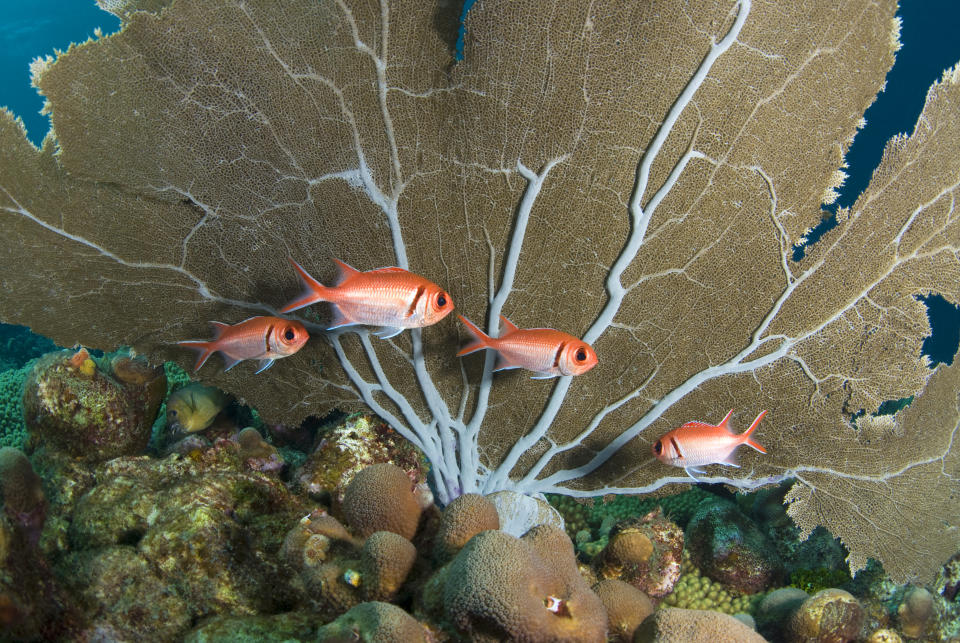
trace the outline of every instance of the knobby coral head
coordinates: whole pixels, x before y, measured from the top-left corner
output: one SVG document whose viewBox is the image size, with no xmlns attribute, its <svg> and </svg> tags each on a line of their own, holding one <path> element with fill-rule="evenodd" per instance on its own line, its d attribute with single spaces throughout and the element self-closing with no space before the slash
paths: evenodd
<svg viewBox="0 0 960 643">
<path fill-rule="evenodd" d="M 600 363 L 586 374 L 543 381 L 520 370 L 495 373 L 492 351 L 456 358 L 468 338 L 451 318 L 383 340 L 353 329 L 328 333 L 330 307 L 312 306 L 294 313 L 317 338 L 257 378 L 245 367 L 203 376 L 257 406 L 269 421 L 292 423 L 331 406 L 368 405 L 429 455 L 439 498 L 504 489 L 586 495 L 653 492 L 690 478 L 652 458 L 651 443 L 690 420 L 715 423 L 726 409 L 737 408 L 729 426 L 738 434 L 762 408 L 771 411 L 754 435 L 769 453 L 742 450 L 739 470 L 710 464 L 701 478 L 749 488 L 792 477 L 790 513 L 806 532 L 823 523 L 846 542 L 854 569 L 874 555 L 897 577 L 929 573 L 955 549 L 940 521 L 960 512 L 947 490 L 956 478 L 957 367 L 930 371 L 919 352 L 929 324 L 917 295 L 935 292 L 959 302 L 958 225 L 952 204 L 960 181 L 960 78 L 954 68 L 932 87 L 916 131 L 891 142 L 870 186 L 834 229 L 795 261 L 791 250 L 821 218 L 820 204 L 834 198 L 846 149 L 893 61 L 899 30 L 894 3 L 824 2 L 812 10 L 738 0 L 610 6 L 560 0 L 535 6 L 493 1 L 477 4 L 467 18 L 464 60 L 453 61 L 456 12 L 406 0 L 375 6 L 363 1 L 274 3 L 263 0 L 179 1 L 158 12 L 134 0 L 108 4 L 123 18 L 123 30 L 34 65 L 34 81 L 48 100 L 54 129 L 41 151 L 32 148 L 9 113 L 0 126 L 0 215 L 9 238 L 0 251 L 8 292 L 0 306 L 2 320 L 26 324 L 64 344 L 131 345 L 157 359 L 189 360 L 169 342 L 204 335 L 208 319 L 230 323 L 275 313 L 299 293 L 288 255 L 321 283 L 333 283 L 335 257 L 361 270 L 396 265 L 444 287 L 463 315 L 494 337 L 501 313 L 522 328 L 559 328 L 594 347 Z M 883 400 L 914 397 L 914 403 L 890 420 L 872 418 Z M 906 529 L 914 546 L 907 556 L 899 546 Z"/>
</svg>

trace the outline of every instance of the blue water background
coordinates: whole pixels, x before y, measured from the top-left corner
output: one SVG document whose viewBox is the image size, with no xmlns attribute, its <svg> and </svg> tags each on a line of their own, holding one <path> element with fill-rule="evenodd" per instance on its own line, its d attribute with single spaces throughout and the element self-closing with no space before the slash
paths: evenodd
<svg viewBox="0 0 960 643">
<path fill-rule="evenodd" d="M 903 21 L 901 40 L 903 44 L 894 67 L 888 76 L 886 89 L 864 115 L 868 124 L 856 137 L 847 157 L 849 176 L 836 203 L 825 207 L 825 219 L 809 236 L 808 245 L 814 243 L 836 223 L 834 215 L 837 207 L 851 205 L 867 185 L 888 140 L 898 132 L 910 133 L 922 108 L 927 90 L 945 69 L 960 61 L 960 0 L 905 0 L 898 13 Z M 0 22 L 0 103 L 22 118 L 31 141 L 39 145 L 49 129 L 49 119 L 39 113 L 44 101 L 30 85 L 29 63 L 38 56 L 52 55 L 55 48 L 66 49 L 71 42 L 82 42 L 93 35 L 98 26 L 106 35 L 119 29 L 119 20 L 98 8 L 93 0 L 0 0 L 3 18 Z M 960 309 L 938 295 L 921 298 L 928 307 L 933 334 L 924 343 L 924 351 L 934 363 L 951 363 L 960 342 Z M 456 58 L 463 56 L 463 33 L 462 29 L 455 44 Z M 464 0 L 461 16 L 466 17 L 475 0 Z M 797 246 L 794 256 L 797 260 L 804 255 L 804 247 Z"/>
</svg>

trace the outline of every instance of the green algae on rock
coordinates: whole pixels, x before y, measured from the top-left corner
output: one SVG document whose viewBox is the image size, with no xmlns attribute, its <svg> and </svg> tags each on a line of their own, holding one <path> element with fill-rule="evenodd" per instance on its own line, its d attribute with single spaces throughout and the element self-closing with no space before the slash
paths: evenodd
<svg viewBox="0 0 960 643">
<path fill-rule="evenodd" d="M 24 385 L 23 408 L 28 431 L 40 444 L 85 460 L 104 460 L 122 455 L 140 454 L 146 449 L 151 433 L 151 428 L 166 389 L 166 379 L 162 368 L 153 368 L 143 359 L 128 357 L 111 359 L 101 366 L 91 359 L 84 348 L 77 351 L 60 351 L 46 355 L 37 361 L 28 374 Z"/>
</svg>

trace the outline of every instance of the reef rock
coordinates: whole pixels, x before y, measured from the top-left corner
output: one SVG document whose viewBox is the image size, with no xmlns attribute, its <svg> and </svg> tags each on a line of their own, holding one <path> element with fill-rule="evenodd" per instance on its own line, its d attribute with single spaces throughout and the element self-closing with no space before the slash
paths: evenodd
<svg viewBox="0 0 960 643">
<path fill-rule="evenodd" d="M 694 563 L 703 573 L 727 587 L 740 592 L 750 594 L 766 589 L 782 579 L 784 572 L 783 565 L 772 544 L 754 522 L 732 503 L 723 501 L 702 504 L 689 523 L 686 531 L 691 557 Z"/>
<path fill-rule="evenodd" d="M 104 460 L 123 455 L 136 455 L 145 451 L 151 434 L 151 427 L 166 391 L 166 378 L 162 367 L 152 368 L 145 360 L 125 354 L 118 354 L 98 362 L 92 359 L 87 351 L 82 348 L 76 351 L 60 351 L 46 355 L 37 361 L 26 377 L 23 396 L 24 416 L 29 434 L 44 446 L 86 460 Z"/>
</svg>

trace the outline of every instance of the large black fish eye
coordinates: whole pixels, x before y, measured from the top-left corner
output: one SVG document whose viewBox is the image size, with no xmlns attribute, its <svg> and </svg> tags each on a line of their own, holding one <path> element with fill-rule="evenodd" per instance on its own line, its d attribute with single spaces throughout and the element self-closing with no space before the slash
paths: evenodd
<svg viewBox="0 0 960 643">
<path fill-rule="evenodd" d="M 169 411 L 168 409 L 168 414 L 175 417 L 177 416 L 177 411 L 174 409 L 170 409 Z"/>
<path fill-rule="evenodd" d="M 658 441 L 654 446 L 654 452 L 656 455 L 660 455 L 663 451 L 663 447 L 662 442 Z"/>
<path fill-rule="evenodd" d="M 284 333 L 284 337 L 287 341 L 291 341 L 295 338 L 295 334 L 293 330 L 293 329 L 288 327 L 285 331 Z"/>
<path fill-rule="evenodd" d="M 437 299 L 437 306 L 442 307 L 446 306 L 447 302 L 447 301 L 446 297 L 444 293 L 440 293 Z"/>
<path fill-rule="evenodd" d="M 586 351 L 581 347 L 577 352 L 575 356 L 577 361 L 582 361 L 586 360 L 587 356 Z"/>
</svg>

